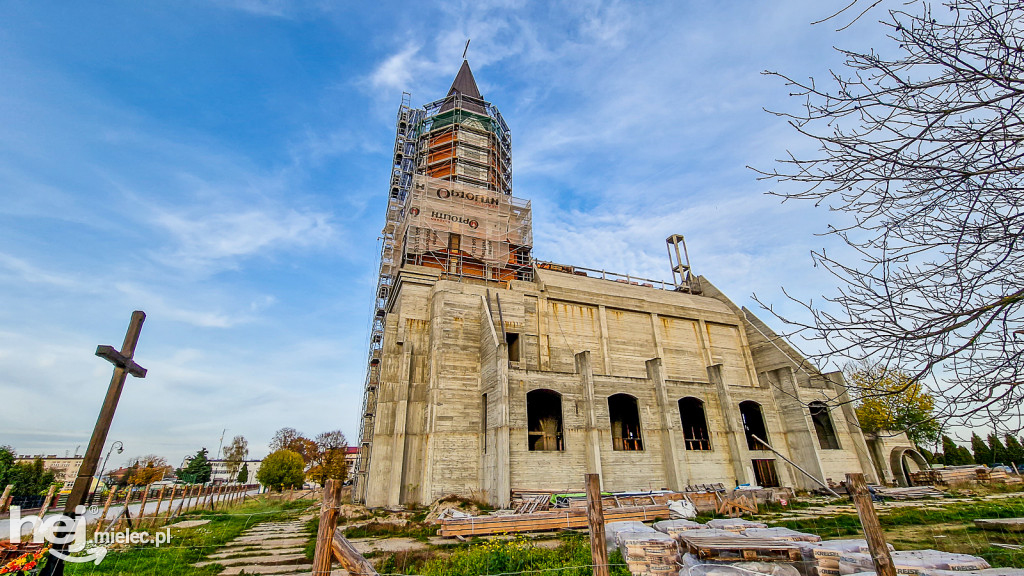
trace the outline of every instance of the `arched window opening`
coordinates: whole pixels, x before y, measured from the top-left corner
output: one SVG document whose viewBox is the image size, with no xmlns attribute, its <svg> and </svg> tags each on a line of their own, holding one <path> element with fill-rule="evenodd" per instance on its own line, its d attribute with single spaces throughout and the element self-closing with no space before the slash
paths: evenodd
<svg viewBox="0 0 1024 576">
<path fill-rule="evenodd" d="M 609 412 L 613 444 L 613 449 L 619 451 L 643 451 L 642 434 L 637 399 L 627 394 L 616 394 L 608 397 Z"/>
<path fill-rule="evenodd" d="M 818 439 L 821 449 L 840 449 L 839 442 L 826 404 L 820 401 L 810 402 L 808 406 Z"/>
<path fill-rule="evenodd" d="M 539 389 L 527 392 L 528 440 L 528 450 L 533 451 L 559 451 L 564 450 L 561 398 L 560 394 L 551 390 Z"/>
<path fill-rule="evenodd" d="M 694 397 L 686 397 L 679 400 L 678 404 L 683 431 L 686 450 L 711 450 L 711 445 L 704 406 L 704 402 Z"/>
<path fill-rule="evenodd" d="M 753 401 L 744 401 L 739 404 L 740 411 L 747 443 L 750 450 L 768 450 L 767 446 L 759 440 L 757 438 L 770 443 L 760 404 Z"/>
</svg>

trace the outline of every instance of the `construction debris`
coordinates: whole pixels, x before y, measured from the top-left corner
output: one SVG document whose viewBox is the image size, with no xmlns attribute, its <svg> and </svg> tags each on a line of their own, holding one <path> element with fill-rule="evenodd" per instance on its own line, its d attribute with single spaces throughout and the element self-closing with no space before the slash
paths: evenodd
<svg viewBox="0 0 1024 576">
<path fill-rule="evenodd" d="M 974 522 L 978 528 L 989 530 L 995 530 L 1009 532 L 1024 532 L 1024 518 L 1005 518 L 1003 519 L 975 519 Z"/>
<path fill-rule="evenodd" d="M 471 536 L 504 533 L 530 532 L 580 528 L 584 528 L 588 526 L 586 509 L 570 508 L 561 510 L 524 514 L 515 514 L 480 516 L 465 518 L 446 518 L 441 521 L 442 526 L 438 533 L 442 536 Z M 653 505 L 621 508 L 611 508 L 604 511 L 605 522 L 628 521 L 650 521 L 669 518 L 668 505 Z"/>
</svg>

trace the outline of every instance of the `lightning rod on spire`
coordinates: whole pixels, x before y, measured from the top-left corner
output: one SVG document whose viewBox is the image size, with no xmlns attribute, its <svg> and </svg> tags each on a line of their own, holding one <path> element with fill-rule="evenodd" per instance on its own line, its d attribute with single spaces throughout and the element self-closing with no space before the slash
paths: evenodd
<svg viewBox="0 0 1024 576">
<path fill-rule="evenodd" d="M 467 39 L 467 40 L 462 57 L 463 57 L 464 61 L 466 59 L 466 55 L 468 51 L 468 49 L 471 39 Z"/>
</svg>

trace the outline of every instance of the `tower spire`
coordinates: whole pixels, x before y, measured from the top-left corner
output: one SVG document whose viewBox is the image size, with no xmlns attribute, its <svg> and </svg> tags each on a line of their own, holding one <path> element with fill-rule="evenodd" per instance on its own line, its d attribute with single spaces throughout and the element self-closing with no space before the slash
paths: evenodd
<svg viewBox="0 0 1024 576">
<path fill-rule="evenodd" d="M 464 110 L 484 114 L 483 99 L 467 60 L 463 60 L 462 64 L 453 82 L 440 112 L 448 111 L 456 107 L 456 103 Z"/>
</svg>

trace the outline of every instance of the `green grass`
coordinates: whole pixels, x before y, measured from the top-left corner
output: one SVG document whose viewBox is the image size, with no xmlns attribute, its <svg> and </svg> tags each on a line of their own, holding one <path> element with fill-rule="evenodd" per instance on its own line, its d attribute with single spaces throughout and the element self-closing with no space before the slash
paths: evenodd
<svg viewBox="0 0 1024 576">
<path fill-rule="evenodd" d="M 439 525 L 433 524 L 410 522 L 403 524 L 373 521 L 366 524 L 345 529 L 344 536 L 349 539 L 362 538 L 394 538 L 403 537 L 426 541 L 430 537 L 436 535 Z"/>
<path fill-rule="evenodd" d="M 899 550 L 923 549 L 927 548 L 982 556 L 995 567 L 1009 567 L 1024 568 L 1024 552 L 996 547 L 992 543 L 1024 545 L 1024 534 L 1018 533 L 980 530 L 974 526 L 973 520 L 981 518 L 1003 518 L 1024 517 L 1024 498 L 1011 498 L 1000 501 L 984 501 L 944 504 L 940 501 L 923 502 L 922 507 L 878 508 L 879 520 L 888 541 Z M 771 524 L 820 535 L 824 538 L 863 538 L 860 523 L 857 514 L 843 514 L 825 517 L 795 520 L 776 521 Z"/>
<path fill-rule="evenodd" d="M 387 574 L 419 574 L 425 576 L 478 576 L 514 572 L 528 572 L 553 576 L 589 576 L 593 573 L 589 537 L 576 533 L 562 533 L 560 544 L 554 549 L 539 547 L 524 536 L 518 536 L 512 539 L 493 539 L 450 551 L 424 550 L 382 555 L 377 567 L 379 572 Z M 631 576 L 619 552 L 615 550 L 609 557 L 611 576 Z"/>
<path fill-rule="evenodd" d="M 158 548 L 151 545 L 133 547 L 120 550 L 111 550 L 99 565 L 78 563 L 65 563 L 65 573 L 71 575 L 136 576 L 212 576 L 218 574 L 222 568 L 217 564 L 200 568 L 191 566 L 227 542 L 237 537 L 246 529 L 258 523 L 269 521 L 278 521 L 296 516 L 312 503 L 306 499 L 292 502 L 249 500 L 246 504 L 219 511 L 199 511 L 183 514 L 179 520 L 193 520 L 210 519 L 208 524 L 188 529 L 173 529 L 171 542 Z"/>
</svg>

